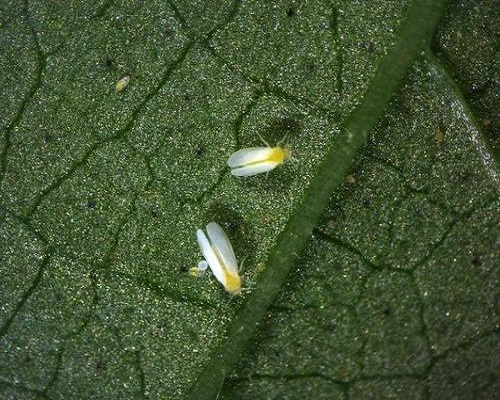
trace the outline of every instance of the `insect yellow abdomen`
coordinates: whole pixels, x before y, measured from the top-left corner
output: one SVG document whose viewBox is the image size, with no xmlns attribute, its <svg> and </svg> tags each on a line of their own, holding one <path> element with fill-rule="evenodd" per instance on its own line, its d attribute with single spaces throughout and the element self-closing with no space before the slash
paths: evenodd
<svg viewBox="0 0 500 400">
<path fill-rule="evenodd" d="M 283 148 L 278 146 L 273 148 L 272 147 L 272 151 L 268 161 L 278 163 L 276 164 L 280 164 L 282 163 L 288 158 L 289 152 L 288 148 Z"/>
<path fill-rule="evenodd" d="M 238 273 L 238 267 L 236 258 L 232 246 L 222 228 L 216 222 L 210 222 L 207 226 L 207 232 L 208 236 L 200 229 L 197 230 L 197 237 L 200 248 L 205 259 L 198 264 L 198 269 L 203 272 L 209 266 L 217 280 L 222 283 L 227 291 L 234 295 L 240 294 L 241 290 L 241 280 Z"/>
<path fill-rule="evenodd" d="M 241 290 L 241 281 L 240 276 L 227 273 L 225 275 L 225 289 L 233 294 L 239 294 Z"/>
</svg>

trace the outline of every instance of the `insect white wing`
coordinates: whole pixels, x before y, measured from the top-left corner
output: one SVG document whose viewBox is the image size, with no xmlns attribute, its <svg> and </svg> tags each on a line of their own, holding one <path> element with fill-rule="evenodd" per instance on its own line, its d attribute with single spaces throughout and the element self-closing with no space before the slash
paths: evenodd
<svg viewBox="0 0 500 400">
<path fill-rule="evenodd" d="M 201 229 L 197 229 L 197 239 L 200 247 L 202 251 L 203 255 L 211 269 L 216 278 L 219 282 L 224 283 L 225 275 L 224 271 L 224 267 L 221 263 L 221 261 L 214 251 L 211 244 L 205 234 Z"/>
<path fill-rule="evenodd" d="M 269 158 L 272 152 L 272 148 L 266 147 L 252 147 L 243 149 L 237 151 L 231 155 L 227 162 L 228 166 L 232 168 L 239 167 L 249 164 L 254 163 L 258 163 L 264 161 Z"/>
<path fill-rule="evenodd" d="M 270 171 L 275 168 L 278 164 L 275 162 L 265 161 L 267 162 L 263 162 L 246 166 L 239 167 L 231 170 L 231 174 L 235 176 L 252 176 L 261 173 Z"/>
<path fill-rule="evenodd" d="M 207 226 L 207 233 L 213 247 L 215 247 L 219 252 L 223 262 L 229 272 L 234 274 L 238 274 L 238 267 L 236 258 L 231 244 L 228 238 L 222 228 L 218 224 L 214 222 L 210 222 Z"/>
</svg>

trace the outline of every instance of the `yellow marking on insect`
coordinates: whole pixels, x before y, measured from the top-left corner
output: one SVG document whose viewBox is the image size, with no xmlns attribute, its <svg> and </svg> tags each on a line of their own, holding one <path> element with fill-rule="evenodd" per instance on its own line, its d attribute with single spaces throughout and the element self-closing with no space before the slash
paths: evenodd
<svg viewBox="0 0 500 400">
<path fill-rule="evenodd" d="M 217 223 L 212 222 L 207 225 L 207 232 L 208 236 L 200 229 L 197 230 L 197 238 L 200 248 L 205 259 L 198 264 L 199 271 L 203 271 L 209 266 L 216 278 L 225 288 L 229 292 L 234 295 L 240 294 L 241 290 L 241 280 L 238 271 L 238 267 L 235 255 L 231 244 L 225 233 Z"/>
<path fill-rule="evenodd" d="M 118 81 L 115 86 L 115 91 L 118 93 L 123 91 L 128 85 L 130 81 L 130 77 L 129 76 L 125 76 L 118 80 Z"/>
<path fill-rule="evenodd" d="M 226 272 L 225 275 L 225 289 L 233 294 L 240 294 L 241 290 L 241 279 L 238 275 L 234 275 Z"/>
<path fill-rule="evenodd" d="M 273 148 L 268 160 L 272 162 L 279 164 L 283 163 L 288 157 L 290 152 L 288 148 L 283 148 L 279 146 Z"/>
</svg>

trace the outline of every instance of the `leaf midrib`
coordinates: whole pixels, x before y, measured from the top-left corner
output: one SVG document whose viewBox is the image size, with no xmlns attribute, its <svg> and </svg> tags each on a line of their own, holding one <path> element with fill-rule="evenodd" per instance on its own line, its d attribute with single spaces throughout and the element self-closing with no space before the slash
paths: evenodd
<svg viewBox="0 0 500 400">
<path fill-rule="evenodd" d="M 215 351 L 188 395 L 192 399 L 215 399 L 225 378 L 237 362 L 270 306 L 277 296 L 300 252 L 303 248 L 333 192 L 341 183 L 358 155 L 366 144 L 368 135 L 385 109 L 409 67 L 423 49 L 429 48 L 430 40 L 447 2 L 446 0 L 412 0 L 409 5 L 405 20 L 401 24 L 396 44 L 381 61 L 366 93 L 361 103 L 348 118 L 341 132 L 337 137 L 306 191 L 299 206 L 295 210 L 270 253 L 266 268 L 259 277 L 256 287 L 249 295 L 228 329 L 228 334 Z"/>
</svg>

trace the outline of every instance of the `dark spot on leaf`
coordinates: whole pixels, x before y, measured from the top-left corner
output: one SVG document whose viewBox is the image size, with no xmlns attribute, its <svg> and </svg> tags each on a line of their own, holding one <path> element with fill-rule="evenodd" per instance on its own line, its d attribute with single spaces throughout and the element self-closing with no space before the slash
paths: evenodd
<svg viewBox="0 0 500 400">
<path fill-rule="evenodd" d="M 94 209 L 96 205 L 96 202 L 93 200 L 88 200 L 86 204 L 86 207 L 89 209 Z"/>
<path fill-rule="evenodd" d="M 193 151 L 194 155 L 199 158 L 202 157 L 205 151 L 204 147 L 202 146 L 197 146 Z"/>
<path fill-rule="evenodd" d="M 307 71 L 310 73 L 314 73 L 317 69 L 317 65 L 313 62 L 308 62 L 306 66 Z"/>
<path fill-rule="evenodd" d="M 470 94 L 474 94 L 474 93 L 479 91 L 480 90 L 480 86 L 479 85 L 475 83 L 471 83 L 468 88 L 469 95 Z"/>
<path fill-rule="evenodd" d="M 158 210 L 153 206 L 150 206 L 148 209 L 148 210 L 150 214 L 153 218 L 158 218 L 159 214 Z"/>
<path fill-rule="evenodd" d="M 281 120 L 282 129 L 283 128 L 287 133 L 290 132 L 295 132 L 299 130 L 300 129 L 300 125 L 298 120 L 292 117 L 286 117 Z"/>
<path fill-rule="evenodd" d="M 329 332 L 333 332 L 335 331 L 337 326 L 335 322 L 336 321 L 329 321 L 331 322 L 327 322 L 324 326 L 324 329 Z"/>
<path fill-rule="evenodd" d="M 363 196 L 361 200 L 361 205 L 365 208 L 369 208 L 371 204 L 371 201 L 369 197 L 365 196 Z"/>
<path fill-rule="evenodd" d="M 438 334 L 447 336 L 450 329 L 446 321 L 442 320 L 438 320 L 434 322 L 434 329 Z"/>
<path fill-rule="evenodd" d="M 111 68 L 113 65 L 113 61 L 112 59 L 108 57 L 107 59 L 106 57 L 105 63 L 106 67 Z"/>
<path fill-rule="evenodd" d="M 415 214 L 418 218 L 423 219 L 427 217 L 425 209 L 421 208 L 418 208 L 415 212 Z"/>
<path fill-rule="evenodd" d="M 471 261 L 472 265 L 477 267 L 481 265 L 482 263 L 481 259 L 479 255 L 474 255 Z"/>
<path fill-rule="evenodd" d="M 496 383 L 497 385 L 498 379 L 497 373 L 493 371 L 489 371 L 487 374 L 487 382 L 489 382 L 489 386 L 490 384 L 493 388 Z"/>
<path fill-rule="evenodd" d="M 134 314 L 136 309 L 135 308 L 134 306 L 130 305 L 131 306 L 127 306 L 123 307 L 123 312 L 129 314 Z"/>
<path fill-rule="evenodd" d="M 366 43 L 365 44 L 365 48 L 368 53 L 371 53 L 375 52 L 376 47 L 374 43 L 372 42 L 368 42 Z"/>
<path fill-rule="evenodd" d="M 468 181 L 470 181 L 473 175 L 472 174 L 470 171 L 459 171 L 451 176 L 450 181 L 451 179 L 451 182 L 460 184 L 461 183 Z"/>
<path fill-rule="evenodd" d="M 389 118 L 384 116 L 385 117 L 382 117 L 379 124 L 381 129 L 381 132 L 386 132 L 387 128 L 389 127 L 391 123 Z M 375 137 L 377 136 L 376 134 Z M 369 150 L 368 148 L 367 150 Z"/>
<path fill-rule="evenodd" d="M 99 358 L 96 362 L 95 367 L 98 372 L 100 371 L 104 371 L 108 368 L 107 367 L 104 361 L 100 359 Z"/>
<path fill-rule="evenodd" d="M 163 321 L 159 321 L 156 325 L 157 330 L 158 328 L 158 331 L 163 332 L 166 330 L 169 325 L 166 321 L 162 320 Z"/>
<path fill-rule="evenodd" d="M 334 262 L 332 265 L 332 269 L 337 272 L 340 272 L 342 269 L 342 264 L 338 262 Z"/>
<path fill-rule="evenodd" d="M 271 120 L 266 128 L 262 134 L 263 138 L 272 146 L 273 146 L 285 138 L 290 139 L 292 135 L 296 135 L 300 133 L 301 127 L 300 116 L 290 115 L 284 116 L 277 117 Z"/>
<path fill-rule="evenodd" d="M 167 37 L 169 37 L 173 35 L 174 31 L 174 30 L 168 27 L 167 27 L 164 32 Z"/>
<path fill-rule="evenodd" d="M 291 7 L 287 10 L 287 14 L 286 12 L 288 18 L 291 18 L 295 16 L 296 15 L 296 11 Z"/>
<path fill-rule="evenodd" d="M 388 306 L 384 308 L 383 313 L 386 316 L 390 316 L 392 313 L 391 307 Z"/>
<path fill-rule="evenodd" d="M 229 205 L 220 203 L 213 203 L 209 209 L 210 214 L 213 215 L 212 220 L 217 221 L 226 232 L 228 235 L 233 234 L 237 234 L 237 232 L 243 224 L 243 220 L 240 214 L 233 209 Z"/>
<path fill-rule="evenodd" d="M 199 341 L 199 336 L 197 332 L 194 328 L 190 327 L 188 327 L 186 328 L 186 332 L 190 337 L 190 338 L 197 341 L 198 339 Z"/>
<path fill-rule="evenodd" d="M 487 81 L 479 83 L 472 83 L 468 86 L 467 90 L 468 94 L 469 95 L 473 97 L 478 96 L 480 96 L 486 93 L 491 87 L 495 87 L 497 83 L 490 79 L 487 80 Z"/>
</svg>

